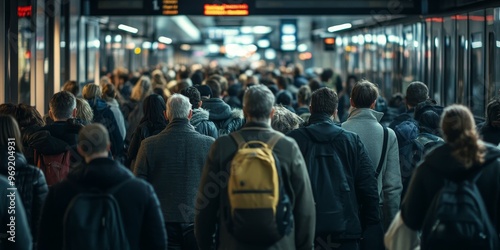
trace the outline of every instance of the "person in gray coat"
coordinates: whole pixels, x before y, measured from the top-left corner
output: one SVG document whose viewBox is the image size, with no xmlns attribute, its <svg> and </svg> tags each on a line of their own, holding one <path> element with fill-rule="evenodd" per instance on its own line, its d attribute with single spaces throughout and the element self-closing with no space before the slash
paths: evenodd
<svg viewBox="0 0 500 250">
<path fill-rule="evenodd" d="M 201 178 L 203 166 L 211 145 L 215 140 L 211 137 L 198 133 L 190 123 L 193 112 L 188 98 L 179 94 L 175 94 L 167 100 L 166 118 L 170 121 L 165 129 L 157 135 L 149 137 L 142 142 L 135 163 L 134 172 L 137 176 L 146 180 L 153 186 L 158 196 L 167 228 L 168 242 L 169 249 L 180 249 L 185 250 L 197 249 L 193 231 L 194 215 L 194 203 Z"/>
<path fill-rule="evenodd" d="M 384 135 L 383 127 L 379 122 L 384 114 L 376 111 L 374 109 L 378 95 L 378 89 L 373 83 L 363 80 L 355 85 L 351 92 L 351 96 L 350 103 L 353 108 L 346 122 L 342 123 L 342 127 L 347 130 L 358 134 L 366 148 L 369 156 L 374 165 L 374 170 L 378 167 L 382 154 Z M 392 129 L 387 128 L 388 134 L 387 147 L 380 172 L 377 179 L 378 190 L 384 228 L 387 229 L 395 215 L 399 210 L 402 188 L 399 160 L 399 153 L 397 139 L 395 133 Z"/>
</svg>

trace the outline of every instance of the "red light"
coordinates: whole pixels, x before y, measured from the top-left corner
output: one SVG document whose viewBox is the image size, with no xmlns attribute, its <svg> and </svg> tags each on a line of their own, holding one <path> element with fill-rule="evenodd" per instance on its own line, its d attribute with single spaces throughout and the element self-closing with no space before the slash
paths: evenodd
<svg viewBox="0 0 500 250">
<path fill-rule="evenodd" d="M 24 58 L 26 59 L 30 59 L 31 57 L 31 53 L 29 50 L 25 52 Z"/>
<path fill-rule="evenodd" d="M 329 45 L 333 45 L 335 42 L 335 38 L 325 38 L 324 41 L 325 44 Z"/>
<path fill-rule="evenodd" d="M 29 6 L 18 6 L 18 17 L 31 17 L 32 13 L 32 7 L 31 5 Z"/>
</svg>

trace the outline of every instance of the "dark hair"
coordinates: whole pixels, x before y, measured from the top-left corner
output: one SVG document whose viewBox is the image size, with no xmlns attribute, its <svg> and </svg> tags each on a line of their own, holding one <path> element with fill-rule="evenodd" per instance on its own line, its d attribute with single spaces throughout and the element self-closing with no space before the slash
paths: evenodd
<svg viewBox="0 0 500 250">
<path fill-rule="evenodd" d="M 164 111 L 166 111 L 166 105 L 165 101 L 162 96 L 161 96 L 157 94 L 151 94 L 144 99 L 143 104 L 143 111 L 144 115 L 140 122 L 141 125 L 144 122 L 149 122 L 147 121 L 154 123 L 167 125 L 167 122 L 164 116 Z"/>
<path fill-rule="evenodd" d="M 428 99 L 428 89 L 427 87 L 424 83 L 417 81 L 410 83 L 406 91 L 406 102 L 408 106 L 414 107 L 419 103 L 424 101 Z"/>
<path fill-rule="evenodd" d="M 32 106 L 25 104 L 22 103 L 17 105 L 17 111 L 15 117 L 17 121 L 20 128 L 30 127 L 33 126 L 37 126 L 41 127 L 45 126 L 45 123 L 42 117 L 36 108 Z"/>
<path fill-rule="evenodd" d="M 394 93 L 389 101 L 389 107 L 398 108 L 404 107 L 404 98 L 403 94 L 399 93 Z"/>
<path fill-rule="evenodd" d="M 12 116 L 8 115 L 0 115 L 0 148 L 4 149 L 8 149 L 8 146 L 14 146 L 16 152 L 21 153 L 22 153 L 23 148 L 22 146 L 21 135 L 19 127 L 16 121 Z M 9 144 L 10 140 L 9 139 L 12 138 L 15 140 L 13 141 L 15 145 Z"/>
<path fill-rule="evenodd" d="M 282 91 L 276 98 L 276 103 L 279 104 L 286 106 L 288 106 L 292 105 L 292 102 L 293 98 L 290 92 L 285 90 L 286 91 Z"/>
<path fill-rule="evenodd" d="M 178 71 L 179 77 L 181 79 L 188 79 L 190 77 L 191 73 L 189 69 L 190 68 L 185 67 L 187 68 L 182 69 Z"/>
<path fill-rule="evenodd" d="M 317 90 L 312 93 L 311 108 L 311 114 L 322 114 L 333 115 L 337 109 L 338 105 L 338 97 L 337 93 L 333 90 L 326 87 L 324 87 Z"/>
<path fill-rule="evenodd" d="M 298 92 L 297 95 L 298 102 L 303 105 L 310 105 L 311 102 L 312 92 L 310 87 L 306 85 L 300 87 Z"/>
<path fill-rule="evenodd" d="M 222 76 L 218 74 L 214 74 L 216 75 L 211 75 L 208 79 L 208 81 L 212 80 L 216 80 L 219 84 L 220 88 L 219 95 L 215 97 L 218 97 L 224 93 L 228 88 L 228 83 L 227 79 Z"/>
<path fill-rule="evenodd" d="M 195 85 L 201 85 L 203 81 L 204 75 L 202 71 L 200 70 L 196 70 L 191 76 L 191 80 L 194 86 Z"/>
<path fill-rule="evenodd" d="M 376 86 L 372 83 L 366 80 L 363 80 L 357 83 L 356 83 L 351 92 L 351 96 L 350 97 L 356 108 L 370 108 L 373 103 L 377 100 L 378 94 L 378 90 Z"/>
<path fill-rule="evenodd" d="M 321 72 L 320 78 L 322 82 L 326 82 L 332 78 L 333 76 L 333 70 L 328 68 L 325 68 L 322 73 Z"/>
<path fill-rule="evenodd" d="M 289 84 L 289 83 L 288 79 L 283 76 L 279 76 L 276 78 L 278 87 L 281 87 L 283 89 L 287 89 L 287 88 Z"/>
<path fill-rule="evenodd" d="M 486 119 L 486 123 L 490 126 L 496 127 L 500 127 L 500 99 L 499 97 L 495 97 L 494 99 L 489 102 L 487 106 Z"/>
<path fill-rule="evenodd" d="M 434 104 L 431 100 L 427 100 L 421 103 L 420 103 L 415 107 L 414 118 L 418 123 L 420 132 L 429 133 L 433 134 L 437 136 L 441 136 L 440 129 L 440 117 L 443 112 L 443 108 Z"/>
<path fill-rule="evenodd" d="M 50 109 L 54 117 L 58 119 L 67 119 L 72 117 L 72 113 L 73 111 L 76 107 L 76 100 L 75 96 L 71 93 L 67 91 L 62 91 L 53 95 L 49 103 Z"/>
<path fill-rule="evenodd" d="M 192 109 L 196 109 L 199 108 L 199 102 L 201 101 L 201 97 L 200 93 L 196 87 L 190 87 L 183 89 L 181 92 L 181 94 L 189 98 L 190 102 L 192 106 Z"/>
<path fill-rule="evenodd" d="M 221 89 L 220 84 L 217 80 L 213 79 L 209 79 L 208 81 L 207 79 L 206 85 L 210 87 L 212 94 L 211 98 L 219 98 L 221 94 Z"/>
<path fill-rule="evenodd" d="M 113 85 L 114 84 L 108 83 L 103 86 L 102 94 L 102 98 L 105 100 L 110 100 L 115 98 L 116 96 L 115 86 Z"/>
<path fill-rule="evenodd" d="M 73 80 L 68 80 L 70 81 L 65 82 L 62 88 L 62 91 L 68 91 L 72 93 L 73 95 L 77 96 L 79 92 L 80 88 L 78 83 L 77 82 Z"/>
<path fill-rule="evenodd" d="M 486 149 L 484 143 L 479 138 L 479 136 L 475 128 L 475 122 L 472 114 L 468 108 L 462 105 L 455 104 L 444 109 L 444 112 L 441 118 L 441 127 L 443 132 L 443 136 L 446 142 L 453 148 L 452 155 L 467 168 L 471 167 L 475 164 L 482 164 L 484 161 L 484 157 Z"/>
<path fill-rule="evenodd" d="M 269 119 L 275 100 L 274 96 L 267 86 L 260 85 L 255 85 L 250 87 L 245 91 L 243 101 L 243 109 L 246 115 L 250 116 L 251 118 L 260 119 Z"/>
<path fill-rule="evenodd" d="M 316 90 L 321 88 L 322 86 L 323 88 L 323 85 L 318 79 L 314 78 L 309 81 L 308 86 L 310 87 L 311 91 L 312 92 L 316 91 Z"/>
</svg>

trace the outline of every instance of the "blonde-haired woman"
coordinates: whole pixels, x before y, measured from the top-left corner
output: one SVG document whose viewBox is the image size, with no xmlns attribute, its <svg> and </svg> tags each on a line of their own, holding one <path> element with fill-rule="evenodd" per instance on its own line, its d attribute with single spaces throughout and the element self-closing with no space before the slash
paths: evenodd
<svg viewBox="0 0 500 250">
<path fill-rule="evenodd" d="M 76 98 L 76 105 L 77 111 L 76 118 L 80 119 L 83 125 L 87 125 L 91 123 L 93 119 L 94 116 L 93 111 L 89 104 L 85 99 L 81 98 Z"/>
<path fill-rule="evenodd" d="M 402 219 L 408 227 L 414 230 L 422 230 L 427 213 L 436 195 L 444 185 L 445 180 L 460 181 L 473 178 L 476 174 L 480 174 L 476 184 L 482 196 L 488 214 L 492 224 L 496 226 L 497 236 L 500 231 L 500 150 L 493 146 L 482 141 L 475 129 L 476 125 L 473 116 L 468 108 L 462 105 L 452 105 L 444 109 L 440 123 L 443 133 L 445 144 L 437 147 L 429 153 L 415 171 L 407 193 L 403 201 L 401 212 Z M 461 246 L 457 248 L 450 246 L 450 249 L 480 249 Z M 421 245 L 425 245 L 424 238 Z"/>
<path fill-rule="evenodd" d="M 122 108 L 123 115 L 127 122 L 126 125 L 126 143 L 130 142 L 133 133 L 138 126 L 141 120 L 144 115 L 143 108 L 143 102 L 145 98 L 153 93 L 152 85 L 150 78 L 146 76 L 142 76 L 133 88 L 132 93 L 130 98 L 130 102 L 126 103 Z"/>
</svg>

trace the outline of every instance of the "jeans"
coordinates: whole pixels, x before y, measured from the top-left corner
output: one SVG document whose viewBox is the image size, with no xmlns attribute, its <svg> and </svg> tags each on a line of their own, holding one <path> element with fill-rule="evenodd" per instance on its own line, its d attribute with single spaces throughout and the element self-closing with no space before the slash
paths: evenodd
<svg viewBox="0 0 500 250">
<path fill-rule="evenodd" d="M 168 250 L 198 250 L 196 239 L 194 233 L 194 223 L 170 223 L 166 222 L 166 227 L 168 239 Z"/>
</svg>

